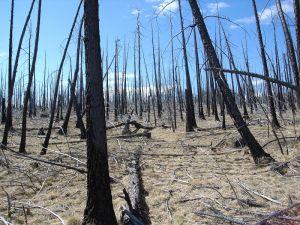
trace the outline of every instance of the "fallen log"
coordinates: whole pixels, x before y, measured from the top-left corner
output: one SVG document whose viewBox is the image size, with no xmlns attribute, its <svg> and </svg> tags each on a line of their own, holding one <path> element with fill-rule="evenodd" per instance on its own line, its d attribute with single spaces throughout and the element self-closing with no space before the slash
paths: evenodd
<svg viewBox="0 0 300 225">
<path fill-rule="evenodd" d="M 123 210 L 122 216 L 122 220 L 124 224 L 151 224 L 149 216 L 149 209 L 145 200 L 146 191 L 144 189 L 142 178 L 141 169 L 139 163 L 140 155 L 139 153 L 135 153 L 131 162 L 128 169 L 129 173 L 129 177 L 128 192 L 124 188 L 123 191 L 128 207 L 127 211 Z M 124 216 L 127 215 L 127 217 Z"/>
<path fill-rule="evenodd" d="M 141 133 L 134 133 L 125 135 L 113 136 L 107 138 L 122 138 L 126 139 L 129 138 L 141 137 L 145 137 L 149 139 L 151 138 L 151 133 L 149 132 L 145 132 Z"/>
<path fill-rule="evenodd" d="M 136 122 L 138 121 L 131 120 L 133 121 L 129 121 L 121 123 L 115 125 L 109 126 L 106 127 L 106 130 L 111 130 L 109 129 L 117 128 L 123 126 L 125 126 L 127 124 L 135 126 L 136 129 L 140 129 L 151 130 L 155 128 L 155 127 L 148 126 L 142 125 L 143 124 Z"/>
</svg>

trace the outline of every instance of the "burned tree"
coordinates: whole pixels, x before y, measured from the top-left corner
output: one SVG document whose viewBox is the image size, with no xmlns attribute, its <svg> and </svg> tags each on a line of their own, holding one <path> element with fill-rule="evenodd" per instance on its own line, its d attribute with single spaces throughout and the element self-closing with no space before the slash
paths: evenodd
<svg viewBox="0 0 300 225">
<path fill-rule="evenodd" d="M 87 201 L 84 213 L 84 219 L 82 224 L 105 224 L 116 225 L 117 223 L 112 203 L 112 199 L 109 180 L 108 160 L 107 149 L 105 114 L 103 91 L 102 70 L 100 48 L 99 14 L 98 9 L 98 0 L 90 0 L 84 2 L 84 17 L 85 39 L 85 54 L 86 76 L 87 93 L 86 100 L 87 142 L 87 167 L 88 171 L 87 178 Z"/>
<path fill-rule="evenodd" d="M 81 0 L 77 9 L 76 15 L 73 22 L 71 29 L 63 54 L 58 71 L 55 85 L 54 94 L 52 103 L 51 112 L 48 128 L 47 132 L 43 145 L 43 147 L 40 154 L 44 155 L 45 154 L 46 154 L 49 143 L 50 138 L 53 126 L 55 113 L 56 108 L 56 104 L 58 95 L 59 83 L 63 68 L 63 67 L 67 52 L 75 26 L 81 5 L 83 0 Z"/>
<path fill-rule="evenodd" d="M 7 144 L 8 133 L 10 129 L 12 126 L 12 100 L 14 88 L 14 85 L 16 77 L 18 66 L 19 59 L 22 47 L 23 40 L 25 35 L 26 31 L 31 15 L 35 1 L 36 0 L 32 0 L 32 2 L 23 27 L 19 41 L 18 47 L 16 55 L 15 60 L 13 71 L 11 71 L 12 63 L 11 53 L 12 51 L 12 42 L 11 44 L 13 25 L 13 18 L 14 4 L 14 0 L 12 0 L 11 17 L 10 37 L 9 52 L 9 69 L 8 86 L 7 107 L 5 125 L 2 142 L 2 146 L 6 146 Z"/>
<path fill-rule="evenodd" d="M 264 151 L 253 135 L 250 131 L 241 114 L 236 104 L 233 96 L 230 90 L 225 77 L 224 73 L 220 71 L 219 73 L 213 73 L 217 82 L 225 102 L 228 111 L 238 131 L 242 137 L 246 142 L 251 152 L 252 157 L 257 164 L 263 160 L 272 161 L 273 159 L 269 154 Z M 219 68 L 221 67 L 220 63 L 213 46 L 202 15 L 199 8 L 198 4 L 196 0 L 189 0 L 189 3 L 203 42 L 204 49 L 207 54 L 208 60 L 210 67 L 215 67 Z"/>
<path fill-rule="evenodd" d="M 23 106 L 22 125 L 21 141 L 20 144 L 19 148 L 19 152 L 22 153 L 27 152 L 25 151 L 26 139 L 26 134 L 27 118 L 27 114 L 28 104 L 31 94 L 31 86 L 35 71 L 36 62 L 38 50 L 39 40 L 40 28 L 41 10 L 42 0 L 39 0 L 38 7 L 37 25 L 36 29 L 36 33 L 34 51 L 33 58 L 29 75 L 26 93 L 25 94 Z"/>
<path fill-rule="evenodd" d="M 63 134 L 67 134 L 68 130 L 68 125 L 70 117 L 73 104 L 74 101 L 77 101 L 75 94 L 75 90 L 78 77 L 79 69 L 79 63 L 81 44 L 81 36 L 83 21 L 83 19 L 82 19 L 79 27 L 79 31 L 77 43 L 76 61 L 76 65 L 73 80 L 71 84 L 70 93 L 71 94 L 67 110 L 62 127 L 62 130 Z M 77 121 L 81 124 L 82 124 L 82 121 L 78 121 L 83 119 L 81 117 L 80 115 L 78 119 L 77 117 Z"/>
<path fill-rule="evenodd" d="M 194 106 L 193 96 L 191 82 L 190 78 L 188 60 L 186 47 L 186 43 L 184 31 L 183 19 L 181 5 L 181 0 L 178 1 L 179 5 L 180 21 L 181 29 L 182 43 L 184 63 L 185 68 L 186 80 L 186 88 L 185 92 L 186 104 L 186 131 L 189 132 L 193 131 L 197 126 L 195 117 Z"/>
<path fill-rule="evenodd" d="M 281 2 L 278 0 L 276 0 L 277 9 L 278 11 L 281 22 L 284 32 L 287 48 L 292 70 L 294 77 L 295 83 L 298 88 L 297 93 L 297 100 L 298 108 L 300 108 L 300 78 L 298 65 L 293 42 L 289 28 L 286 21 L 284 13 L 282 7 Z M 299 8 L 299 1 L 298 4 L 298 8 L 297 5 L 296 7 L 297 3 L 295 3 L 295 9 Z M 296 30 L 296 34 L 298 32 L 300 32 Z M 299 52 L 299 49 L 296 51 Z M 297 23 L 297 19 L 296 17 L 296 21 Z M 298 26 L 296 23 L 296 27 Z"/>
<path fill-rule="evenodd" d="M 252 0 L 253 8 L 255 16 L 257 33 L 258 37 L 261 54 L 261 57 L 263 66 L 264 76 L 269 77 L 269 71 L 267 63 L 266 54 L 261 31 L 259 18 L 258 14 L 255 0 Z M 276 127 L 280 127 L 277 117 L 275 108 L 273 92 L 272 90 L 271 83 L 268 81 L 266 81 L 267 91 L 268 97 L 268 101 L 272 118 L 272 125 Z"/>
</svg>

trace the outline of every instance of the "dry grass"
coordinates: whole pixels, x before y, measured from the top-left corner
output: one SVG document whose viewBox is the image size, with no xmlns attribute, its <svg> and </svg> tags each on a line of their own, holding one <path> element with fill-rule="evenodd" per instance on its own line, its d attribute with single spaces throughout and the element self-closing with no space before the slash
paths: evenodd
<svg viewBox="0 0 300 225">
<path fill-rule="evenodd" d="M 148 193 L 146 200 L 150 209 L 150 217 L 153 224 L 224 224 L 229 223 L 213 217 L 196 215 L 195 212 L 213 213 L 212 209 L 218 209 L 226 216 L 252 224 L 262 219 L 271 212 L 287 207 L 291 200 L 295 202 L 300 201 L 300 161 L 300 142 L 289 138 L 283 145 L 284 150 L 288 149 L 289 154 L 281 155 L 276 141 L 270 144 L 264 149 L 280 162 L 291 161 L 289 172 L 282 176 L 270 170 L 270 166 L 259 167 L 255 166 L 251 157 L 246 148 L 237 149 L 233 148 L 233 143 L 239 136 L 235 128 L 230 128 L 225 131 L 219 128 L 220 124 L 209 118 L 205 121 L 198 121 L 198 126 L 202 128 L 216 128 L 185 134 L 183 122 L 179 124 L 179 128 L 174 134 L 170 129 L 157 128 L 152 131 L 152 139 L 139 138 L 127 139 L 117 139 L 112 136 L 121 134 L 121 129 L 117 128 L 109 131 L 108 138 L 110 174 L 119 181 L 112 184 L 113 201 L 117 217 L 120 217 L 120 207 L 126 203 L 117 195 L 122 195 L 122 189 L 127 186 L 127 164 L 133 152 L 140 148 L 142 153 L 141 160 L 144 185 Z M 85 204 L 86 188 L 86 178 L 84 174 L 58 167 L 35 162 L 13 154 L 6 149 L 5 154 L 11 164 L 11 168 L 0 167 L 0 202 L 0 212 L 7 220 L 9 213 L 12 224 L 25 224 L 25 214 L 29 224 L 61 224 L 59 219 L 43 208 L 49 209 L 64 220 L 65 224 L 72 225 L 80 224 Z M 36 135 L 37 131 L 28 132 L 27 151 L 33 156 L 74 166 L 85 166 L 64 155 L 57 154 L 61 152 L 70 155 L 85 163 L 86 152 L 85 142 L 67 144 L 67 141 L 79 140 L 79 133 L 74 127 L 74 118 L 72 118 L 68 138 L 59 135 L 53 130 L 51 142 L 64 142 L 64 144 L 50 145 L 47 156 L 38 156 L 43 138 Z M 262 115 L 253 115 L 251 119 L 256 125 L 249 126 L 261 144 L 274 139 Z M 281 131 L 286 137 L 295 135 L 295 127 L 290 123 L 291 117 L 284 114 L 287 119 Z M 256 191 L 280 203 L 276 203 L 247 192 L 238 185 L 238 181 Z M 28 127 L 46 127 L 48 120 L 44 118 L 29 119 Z M 17 151 L 20 135 L 16 130 L 9 138 L 10 146 Z M 236 199 L 236 194 L 239 199 L 254 201 L 263 207 L 252 207 L 240 204 Z M 299 118 L 298 114 L 296 132 L 299 137 Z M 20 127 L 20 120 L 16 120 L 15 127 Z M 10 210 L 8 210 L 8 201 L 6 191 L 10 202 Z M 214 146 L 219 143 L 218 147 L 213 149 L 209 146 Z M 262 121 L 261 125 L 257 124 L 258 119 Z M 277 131 L 280 138 L 282 135 Z M 3 124 L 0 128 L 3 131 Z"/>
</svg>

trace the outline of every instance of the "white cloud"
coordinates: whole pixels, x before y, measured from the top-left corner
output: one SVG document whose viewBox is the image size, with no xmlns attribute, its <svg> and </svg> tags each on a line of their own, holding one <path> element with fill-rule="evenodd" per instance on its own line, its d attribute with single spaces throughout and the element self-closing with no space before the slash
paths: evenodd
<svg viewBox="0 0 300 225">
<path fill-rule="evenodd" d="M 133 9 L 135 10 L 132 10 L 131 14 L 134 15 L 136 15 L 141 14 L 142 10 L 138 9 Z"/>
<path fill-rule="evenodd" d="M 259 13 L 260 22 L 264 24 L 269 24 L 272 20 L 272 18 L 278 16 L 277 8 L 275 4 L 267 8 L 260 12 Z M 293 13 L 293 0 L 284 0 L 280 3 L 282 4 L 282 8 L 285 13 Z M 236 23 L 245 25 L 255 23 L 255 17 L 253 16 L 249 16 L 251 17 L 246 17 L 235 20 Z M 233 29 L 239 27 L 235 25 L 232 25 L 229 27 Z"/>
<path fill-rule="evenodd" d="M 160 1 L 159 5 L 154 6 L 154 7 L 156 10 L 158 14 L 161 14 L 173 12 L 177 11 L 178 7 L 179 7 L 178 4 L 177 0 L 164 0 Z"/>
<path fill-rule="evenodd" d="M 0 58 L 5 58 L 8 54 L 5 52 L 0 52 Z"/>
<path fill-rule="evenodd" d="M 210 12 L 211 13 L 215 14 L 216 13 L 222 9 L 230 7 L 230 5 L 225 2 L 220 2 L 216 3 L 211 3 L 207 4 L 207 6 Z"/>
</svg>

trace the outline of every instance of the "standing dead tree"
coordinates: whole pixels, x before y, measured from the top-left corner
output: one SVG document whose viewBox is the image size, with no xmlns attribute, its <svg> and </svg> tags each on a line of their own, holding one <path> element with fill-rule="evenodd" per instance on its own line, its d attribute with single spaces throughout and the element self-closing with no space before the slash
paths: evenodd
<svg viewBox="0 0 300 225">
<path fill-rule="evenodd" d="M 76 85 L 78 77 L 79 71 L 79 64 L 81 44 L 81 34 L 82 32 L 83 18 L 80 23 L 77 44 L 76 59 L 76 63 L 74 75 L 70 90 L 70 99 L 69 101 L 67 110 L 62 127 L 62 133 L 66 135 L 68 131 L 68 125 L 70 117 L 73 104 L 74 101 L 77 101 L 75 93 Z M 78 125 L 83 123 L 82 120 L 81 116 L 80 115 L 77 119 L 77 121 Z"/>
<path fill-rule="evenodd" d="M 239 76 L 237 76 L 237 81 L 239 96 L 241 99 L 243 110 L 243 114 L 244 118 L 249 118 L 248 111 L 247 113 L 246 101 L 245 96 L 243 92 L 241 82 L 239 78 Z M 225 40 L 225 41 L 227 48 L 229 56 L 229 59 L 232 66 L 236 71 L 237 69 L 231 49 L 229 42 L 229 41 L 222 25 L 221 26 Z"/>
<path fill-rule="evenodd" d="M 182 12 L 181 5 L 181 0 L 178 1 L 179 9 L 181 30 L 183 54 L 184 63 L 185 67 L 186 81 L 186 89 L 185 93 L 186 103 L 186 131 L 189 132 L 194 131 L 194 130 L 197 126 L 195 117 L 194 106 L 193 96 L 191 83 L 189 69 L 187 53 L 186 46 L 186 41 L 184 32 L 184 28 Z"/>
<path fill-rule="evenodd" d="M 300 71 L 300 2 L 297 0 L 292 1 L 294 2 L 294 6 L 295 22 L 295 29 L 297 45 L 297 50 L 298 64 L 298 68 Z"/>
<path fill-rule="evenodd" d="M 246 142 L 250 150 L 255 163 L 258 164 L 262 162 L 262 160 L 266 159 L 266 161 L 273 161 L 273 158 L 267 153 L 263 149 L 250 131 L 241 114 L 235 102 L 234 97 L 228 86 L 225 76 L 223 72 L 213 73 L 216 81 L 219 87 L 225 102 L 228 111 L 238 131 L 242 137 Z M 201 36 L 204 48 L 208 58 L 208 62 L 211 67 L 221 67 L 220 63 L 214 48 L 204 21 L 203 17 L 201 13 L 198 5 L 197 0 L 189 0 L 189 3 L 198 28 Z"/>
<path fill-rule="evenodd" d="M 300 78 L 298 65 L 293 42 L 290 31 L 285 18 L 284 12 L 282 8 L 281 2 L 278 0 L 276 0 L 276 4 L 279 15 L 284 32 L 287 48 L 291 66 L 294 77 L 295 83 L 298 88 L 299 88 L 297 92 L 297 100 L 298 108 L 300 108 Z M 298 7 L 299 5 L 299 0 L 298 2 Z M 296 17 L 296 21 L 297 23 L 297 19 Z M 299 48 L 298 51 L 300 51 Z"/>
<path fill-rule="evenodd" d="M 29 75 L 26 93 L 25 93 L 23 106 L 22 123 L 21 139 L 20 143 L 19 150 L 20 153 L 24 153 L 26 152 L 25 148 L 26 142 L 26 134 L 27 118 L 27 114 L 28 104 L 31 94 L 31 86 L 32 82 L 35 72 L 36 61 L 37 57 L 39 41 L 40 30 L 41 10 L 42 0 L 39 0 L 38 7 L 38 13 L 37 20 L 36 33 L 34 51 L 33 58 Z"/>
<path fill-rule="evenodd" d="M 106 129 L 105 112 L 103 90 L 102 70 L 100 44 L 99 17 L 98 0 L 89 0 L 84 2 L 84 17 L 85 39 L 85 54 L 86 76 L 86 84 L 87 88 L 86 99 L 86 111 L 87 135 L 87 167 L 88 171 L 87 176 L 87 201 L 84 213 L 83 225 L 102 224 L 117 225 L 117 222 L 112 203 L 112 197 L 110 188 L 108 162 Z"/>
<path fill-rule="evenodd" d="M 263 66 L 264 76 L 269 77 L 269 71 L 267 63 L 266 54 L 264 45 L 262 35 L 259 18 L 256 5 L 256 1 L 254 0 L 252 0 L 252 3 L 255 16 L 257 33 L 258 37 L 261 54 L 261 58 Z M 269 103 L 270 111 L 272 118 L 272 126 L 279 127 L 280 127 L 280 125 L 278 121 L 275 108 L 273 92 L 272 90 L 271 83 L 268 81 L 266 81 L 268 102 Z"/>
<path fill-rule="evenodd" d="M 63 67 L 67 52 L 76 23 L 83 0 L 81 0 L 77 9 L 77 10 L 69 35 L 63 54 L 58 71 L 56 81 L 54 92 L 54 96 L 53 96 L 51 112 L 50 119 L 47 132 L 43 145 L 43 147 L 40 154 L 42 155 L 46 154 L 49 143 L 50 138 L 54 121 L 55 112 L 57 99 L 59 86 L 59 83 L 63 68 Z"/>
<path fill-rule="evenodd" d="M 6 146 L 7 144 L 7 140 L 9 131 L 12 126 L 12 100 L 14 88 L 14 85 L 17 73 L 19 59 L 22 47 L 23 40 L 25 35 L 26 31 L 31 15 L 34 6 L 35 0 L 32 0 L 32 2 L 23 27 L 19 41 L 18 47 L 15 59 L 14 67 L 11 75 L 9 75 L 8 95 L 7 98 L 7 109 L 6 116 L 5 125 L 2 142 L 2 147 Z M 13 16 L 14 0 L 12 0 L 11 23 L 11 32 L 10 37 L 11 35 L 12 37 L 13 21 Z M 11 58 L 9 58 L 10 64 L 9 68 L 11 68 Z M 10 51 L 12 51 L 11 48 L 13 47 L 10 47 Z"/>
<path fill-rule="evenodd" d="M 197 87 L 198 111 L 198 115 L 200 119 L 205 119 L 203 108 L 202 95 L 201 77 L 201 72 L 199 62 L 198 48 L 197 39 L 196 31 L 195 27 L 193 32 L 194 36 L 194 47 L 195 51 L 196 75 L 197 83 Z"/>
</svg>

